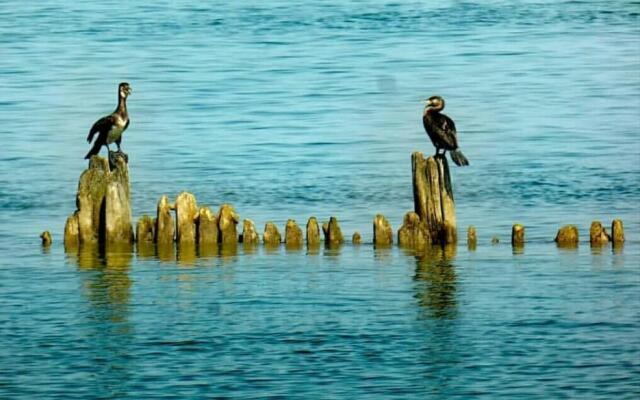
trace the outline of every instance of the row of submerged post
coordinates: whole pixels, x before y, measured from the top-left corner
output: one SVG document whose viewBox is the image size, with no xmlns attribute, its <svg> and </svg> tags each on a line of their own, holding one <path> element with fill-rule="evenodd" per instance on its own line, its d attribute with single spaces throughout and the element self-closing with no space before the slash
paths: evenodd
<svg viewBox="0 0 640 400">
<path fill-rule="evenodd" d="M 76 199 L 77 210 L 66 220 L 64 235 L 65 249 L 87 244 L 97 244 L 106 248 L 132 245 L 136 241 L 140 244 L 174 245 L 196 245 L 200 247 L 243 244 L 247 246 L 263 243 L 267 246 L 278 246 L 282 243 L 291 248 L 321 245 L 321 231 L 326 246 L 335 246 L 344 243 L 345 239 L 336 217 L 332 217 L 320 226 L 316 217 L 309 217 L 304 231 L 293 219 L 289 219 L 284 228 L 284 237 L 273 222 L 267 222 L 261 237 L 253 221 L 249 219 L 242 220 L 231 204 L 222 204 L 215 213 L 209 206 L 199 207 L 195 196 L 188 192 L 181 192 L 172 203 L 165 194 L 158 200 L 155 218 L 144 214 L 138 221 L 134 232 L 131 214 L 130 188 L 128 167 L 123 157 L 113 156 L 110 161 L 95 155 L 80 177 Z M 454 199 L 448 164 L 444 156 L 432 156 L 425 159 L 422 153 L 414 152 L 411 156 L 414 209 L 405 215 L 401 226 L 395 234 L 385 215 L 377 214 L 373 220 L 373 244 L 381 247 L 393 245 L 395 236 L 400 247 L 418 249 L 433 245 L 445 245 L 458 242 Z M 590 243 L 595 246 L 612 242 L 615 247 L 625 242 L 622 221 L 614 219 L 610 235 L 599 221 L 593 221 L 590 231 Z M 555 240 L 560 247 L 578 246 L 579 238 L 577 226 L 569 225 L 558 230 Z M 525 227 L 521 224 L 513 224 L 510 243 L 516 248 L 525 244 Z M 470 249 L 475 249 L 477 242 L 476 227 L 470 226 L 467 232 L 467 242 Z M 358 231 L 351 238 L 352 244 L 362 244 L 362 238 Z M 46 231 L 42 236 L 43 244 L 51 244 L 51 236 Z M 500 242 L 495 236 L 491 243 Z M 241 233 L 237 232 L 241 224 Z"/>
</svg>

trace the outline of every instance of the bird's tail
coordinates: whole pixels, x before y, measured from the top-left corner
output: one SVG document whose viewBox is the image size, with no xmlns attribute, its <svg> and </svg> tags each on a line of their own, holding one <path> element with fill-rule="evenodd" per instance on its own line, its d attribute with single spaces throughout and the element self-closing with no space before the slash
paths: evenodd
<svg viewBox="0 0 640 400">
<path fill-rule="evenodd" d="M 101 144 L 98 143 L 98 140 L 95 141 L 93 145 L 89 152 L 88 152 L 84 158 L 85 159 L 90 159 L 93 155 L 97 155 L 99 153 L 101 146 L 102 148 Z"/>
<path fill-rule="evenodd" d="M 465 166 L 469 165 L 469 163 L 467 159 L 459 149 L 455 149 L 455 150 L 450 151 L 451 158 L 456 165 L 459 166 Z"/>
</svg>

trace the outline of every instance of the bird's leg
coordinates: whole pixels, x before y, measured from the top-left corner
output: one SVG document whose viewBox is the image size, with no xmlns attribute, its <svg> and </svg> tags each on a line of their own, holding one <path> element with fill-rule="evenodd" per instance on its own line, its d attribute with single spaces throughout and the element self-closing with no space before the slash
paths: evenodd
<svg viewBox="0 0 640 400">
<path fill-rule="evenodd" d="M 128 155 L 122 151 L 121 146 L 119 142 L 116 142 L 118 148 L 117 153 L 121 155 L 122 155 L 125 160 L 126 163 L 128 163 Z"/>
</svg>

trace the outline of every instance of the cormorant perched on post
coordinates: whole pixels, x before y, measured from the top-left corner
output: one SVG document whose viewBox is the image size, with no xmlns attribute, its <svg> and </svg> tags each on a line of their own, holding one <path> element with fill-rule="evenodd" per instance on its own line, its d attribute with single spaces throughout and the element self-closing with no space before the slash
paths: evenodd
<svg viewBox="0 0 640 400">
<path fill-rule="evenodd" d="M 119 84 L 118 93 L 118 104 L 116 110 L 111 114 L 100 119 L 93 124 L 86 141 L 91 142 L 95 134 L 98 133 L 98 136 L 91 149 L 84 158 L 89 159 L 94 155 L 98 154 L 102 146 L 105 144 L 110 154 L 109 144 L 115 142 L 118 148 L 118 153 L 124 154 L 121 150 L 122 133 L 126 130 L 130 122 L 127 111 L 126 104 L 126 100 L 131 92 L 130 84 L 123 82 Z"/>
<path fill-rule="evenodd" d="M 432 96 L 427 100 L 423 115 L 423 124 L 426 131 L 436 149 L 436 155 L 442 154 L 443 156 L 449 149 L 451 158 L 456 165 L 461 166 L 469 165 L 468 161 L 458 147 L 455 124 L 452 119 L 445 115 L 440 113 L 443 109 L 445 105 L 444 99 L 439 96 Z M 445 151 L 438 153 L 441 149 Z"/>
</svg>

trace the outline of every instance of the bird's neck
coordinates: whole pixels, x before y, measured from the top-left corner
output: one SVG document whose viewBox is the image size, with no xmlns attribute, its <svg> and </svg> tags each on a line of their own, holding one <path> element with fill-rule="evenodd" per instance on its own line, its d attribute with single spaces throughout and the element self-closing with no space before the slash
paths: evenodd
<svg viewBox="0 0 640 400">
<path fill-rule="evenodd" d="M 426 107 L 423 113 L 423 116 L 425 116 L 428 114 L 437 114 L 444 108 L 440 106 L 438 107 Z"/>
<path fill-rule="evenodd" d="M 118 99 L 118 105 L 116 109 L 116 111 L 117 113 L 126 115 L 127 114 L 126 101 L 126 97 L 122 96 L 119 96 Z"/>
</svg>

